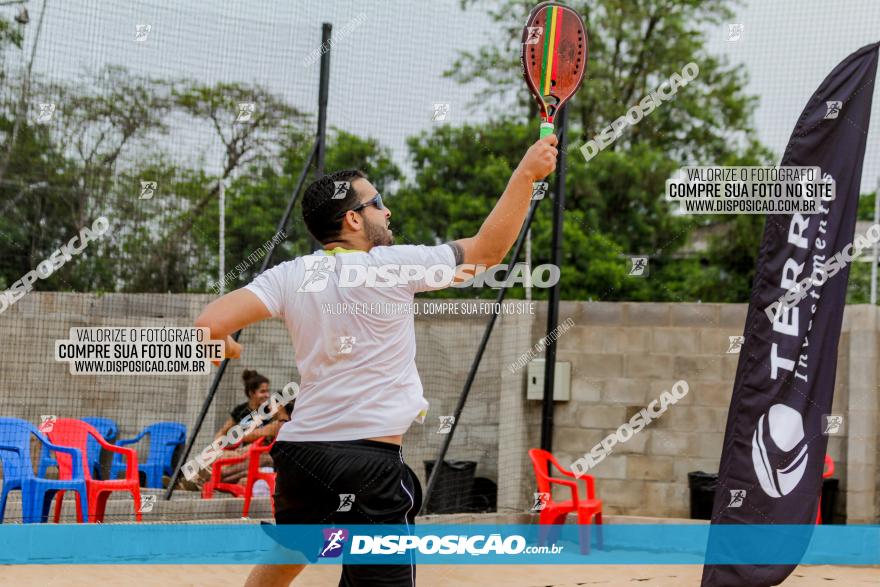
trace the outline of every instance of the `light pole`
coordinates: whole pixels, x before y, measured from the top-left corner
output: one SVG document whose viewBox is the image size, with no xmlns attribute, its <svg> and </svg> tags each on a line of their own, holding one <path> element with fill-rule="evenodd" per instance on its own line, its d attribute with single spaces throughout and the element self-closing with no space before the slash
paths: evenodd
<svg viewBox="0 0 880 587">
<path fill-rule="evenodd" d="M 224 290 L 225 260 L 225 181 L 221 178 L 219 182 L 219 248 L 218 252 L 219 262 L 219 273 L 218 280 L 219 294 L 223 296 Z"/>
<path fill-rule="evenodd" d="M 877 283 L 878 261 L 878 244 L 876 241 L 873 246 L 873 250 L 871 270 L 871 278 L 870 301 L 871 305 L 876 305 L 877 301 Z M 880 224 L 880 177 L 878 177 L 878 182 L 875 194 L 874 219 L 873 221 L 875 225 Z"/>
</svg>

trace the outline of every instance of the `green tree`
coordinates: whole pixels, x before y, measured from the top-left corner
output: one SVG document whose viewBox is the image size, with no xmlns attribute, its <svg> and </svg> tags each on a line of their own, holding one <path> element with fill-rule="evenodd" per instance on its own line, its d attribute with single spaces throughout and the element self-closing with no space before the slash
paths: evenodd
<svg viewBox="0 0 880 587">
<path fill-rule="evenodd" d="M 244 285 L 254 278 L 261 265 L 267 239 L 271 240 L 286 208 L 306 160 L 314 143 L 311 134 L 297 132 L 297 140 L 291 140 L 280 156 L 282 163 L 280 168 L 266 163 L 248 166 L 238 178 L 231 182 L 226 192 L 226 207 L 225 246 L 227 272 L 232 270 L 232 275 L 224 284 L 224 289 L 228 291 Z M 328 144 L 325 156 L 325 167 L 328 171 L 349 168 L 358 168 L 364 171 L 380 192 L 403 179 L 401 171 L 393 162 L 389 150 L 381 147 L 375 139 L 359 137 L 334 128 L 328 135 Z M 216 283 L 218 262 L 215 250 L 219 237 L 219 209 L 212 205 L 200 215 L 194 225 L 194 237 L 202 249 L 208 251 L 201 273 L 204 279 L 196 286 L 205 289 Z M 312 252 L 315 247 L 302 220 L 301 207 L 297 204 L 285 229 L 286 236 L 273 255 L 271 265 Z M 302 189 L 315 177 L 310 173 Z M 248 256 L 260 259 L 248 262 Z"/>
<path fill-rule="evenodd" d="M 757 248 L 744 251 L 741 247 L 760 238 L 760 222 L 729 217 L 677 217 L 664 199 L 665 181 L 675 169 L 687 164 L 767 164 L 772 155 L 758 143 L 750 117 L 757 100 L 744 92 L 747 78 L 742 67 L 734 67 L 705 51 L 705 27 L 724 23 L 730 16 L 733 3 L 720 0 L 598 0 L 571 4 L 584 18 L 590 40 L 590 55 L 586 79 L 577 97 L 568 105 L 569 139 L 563 279 L 563 295 L 570 298 L 619 299 L 702 299 L 706 301 L 740 301 L 746 295 Z M 479 84 L 475 104 L 502 102 L 513 91 L 518 98 L 519 114 L 481 128 L 440 129 L 409 144 L 417 172 L 414 184 L 401 190 L 396 203 L 399 209 L 430 214 L 431 224 L 408 223 L 403 235 L 421 242 L 461 237 L 473 233 L 503 189 L 506 178 L 537 133 L 537 108 L 522 82 L 519 61 L 521 28 L 533 3 L 517 0 L 491 4 L 475 0 L 462 0 L 465 10 L 479 4 L 500 26 L 500 37 L 475 52 L 463 52 L 445 74 L 463 83 Z M 699 76 L 588 163 L 576 148 L 623 114 L 661 82 L 691 62 L 699 64 Z M 695 230 L 704 228 L 734 237 L 713 239 L 705 257 L 685 261 L 680 253 Z M 536 264 L 550 245 L 550 205 L 541 205 L 534 226 Z M 646 280 L 627 277 L 630 255 L 650 256 L 650 275 Z M 483 132 L 492 138 L 481 144 L 470 137 Z"/>
<path fill-rule="evenodd" d="M 858 203 L 858 219 L 872 221 L 874 218 L 874 213 L 876 192 L 871 194 L 862 194 Z"/>
</svg>

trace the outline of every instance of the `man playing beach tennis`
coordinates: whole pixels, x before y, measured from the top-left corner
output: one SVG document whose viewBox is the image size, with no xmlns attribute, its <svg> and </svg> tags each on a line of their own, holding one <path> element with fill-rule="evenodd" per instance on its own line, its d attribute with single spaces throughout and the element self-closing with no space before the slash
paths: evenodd
<svg viewBox="0 0 880 587">
<path fill-rule="evenodd" d="M 340 171 L 320 178 L 307 188 L 302 203 L 304 221 L 309 231 L 325 247 L 321 251 L 280 264 L 259 275 L 253 282 L 210 303 L 196 320 L 196 326 L 210 328 L 212 340 L 225 339 L 227 358 L 239 358 L 242 349 L 229 335 L 242 328 L 269 317 L 283 318 L 291 337 L 301 381 L 293 418 L 281 428 L 272 452 L 276 472 L 275 523 L 338 526 L 366 524 L 412 524 L 421 506 L 421 490 L 416 476 L 402 460 L 402 437 L 414 420 L 424 417 L 427 407 L 415 361 L 416 351 L 413 313 L 373 310 L 412 304 L 415 293 L 445 287 L 414 268 L 456 268 L 459 264 L 496 265 L 503 260 L 519 234 L 531 201 L 533 184 L 555 170 L 557 153 L 555 134 L 533 143 L 513 173 L 504 192 L 475 236 L 436 246 L 392 245 L 391 213 L 364 174 L 356 170 Z M 399 586 L 415 584 L 415 565 L 343 565 L 340 585 Z M 252 572 L 246 585 L 263 587 L 288 586 L 305 565 L 259 565 Z M 394 287 L 382 287 L 367 280 L 346 288 L 348 277 L 361 271 L 380 275 L 390 267 L 408 279 Z"/>
</svg>

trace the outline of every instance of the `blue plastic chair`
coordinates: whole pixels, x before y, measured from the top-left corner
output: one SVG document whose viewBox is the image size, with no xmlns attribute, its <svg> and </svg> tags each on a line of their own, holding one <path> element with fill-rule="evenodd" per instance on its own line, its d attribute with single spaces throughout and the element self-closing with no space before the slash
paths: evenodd
<svg viewBox="0 0 880 587">
<path fill-rule="evenodd" d="M 3 468 L 3 487 L 0 496 L 0 523 L 2 523 L 8 496 L 12 490 L 19 489 L 22 493 L 23 523 L 46 522 L 51 502 L 57 492 L 68 490 L 76 492 L 81 506 L 81 514 L 78 518 L 79 523 L 88 518 L 88 500 L 85 480 L 81 464 L 81 455 L 78 449 L 53 444 L 34 426 L 27 421 L 16 418 L 0 418 L 0 458 Z M 45 479 L 34 475 L 30 453 L 31 435 L 36 436 L 45 450 L 62 452 L 71 455 L 73 464 L 72 478 L 68 480 Z"/>
<path fill-rule="evenodd" d="M 114 420 L 109 418 L 97 417 L 86 417 L 80 419 L 91 425 L 99 431 L 102 437 L 109 442 L 113 443 L 118 433 L 118 427 Z M 90 472 L 94 479 L 102 479 L 100 462 L 101 456 L 101 448 L 97 441 L 93 438 L 89 436 L 88 443 L 88 456 Z M 43 477 L 48 467 L 57 466 L 56 460 L 52 455 L 50 451 L 43 447 L 39 464 L 38 472 L 38 476 Z"/>
<path fill-rule="evenodd" d="M 134 438 L 118 440 L 115 444 L 120 447 L 137 443 L 148 434 L 150 438 L 150 445 L 148 457 L 144 464 L 139 465 L 139 470 L 144 472 L 146 477 L 145 488 L 162 488 L 162 478 L 163 474 L 172 475 L 174 468 L 173 457 L 177 447 L 184 444 L 186 439 L 186 427 L 183 423 L 169 422 L 159 422 L 148 426 Z M 118 474 L 125 471 L 126 467 L 122 455 L 114 454 L 110 477 L 116 480 Z"/>
</svg>

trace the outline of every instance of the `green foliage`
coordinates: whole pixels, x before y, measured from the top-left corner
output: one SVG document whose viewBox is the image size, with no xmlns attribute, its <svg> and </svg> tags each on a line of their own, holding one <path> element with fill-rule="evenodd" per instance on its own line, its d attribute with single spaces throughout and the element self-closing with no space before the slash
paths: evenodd
<svg viewBox="0 0 880 587">
<path fill-rule="evenodd" d="M 7 45 L 11 45 L 19 49 L 22 48 L 23 35 L 20 26 L 0 16 L 0 55 L 2 55 Z"/>
<path fill-rule="evenodd" d="M 278 223 L 284 213 L 306 160 L 314 144 L 313 136 L 297 131 L 297 139 L 291 141 L 280 155 L 282 162 L 281 170 L 268 163 L 251 166 L 227 187 L 225 194 L 225 254 L 227 274 L 232 273 L 223 284 L 227 291 L 243 286 L 255 277 L 269 249 L 266 244 L 276 233 Z M 381 147 L 375 139 L 364 139 L 343 131 L 329 132 L 325 163 L 326 169 L 361 168 L 369 177 L 371 182 L 381 191 L 389 188 L 392 183 L 402 179 L 402 173 L 392 161 L 389 151 Z M 201 250 L 209 251 L 204 260 L 204 271 L 200 274 L 208 279 L 192 286 L 197 290 L 208 289 L 217 282 L 218 264 L 216 249 L 219 238 L 219 206 L 206 207 L 193 226 L 193 235 Z M 270 266 L 297 256 L 307 254 L 319 247 L 309 236 L 302 220 L 300 207 L 296 206 L 283 232 L 287 235 L 274 252 Z M 205 193 L 203 185 L 194 191 Z M 314 178 L 307 177 L 306 183 Z"/>
<path fill-rule="evenodd" d="M 848 289 L 847 290 L 847 304 L 866 304 L 870 303 L 870 290 L 871 262 L 854 261 L 850 266 Z M 866 251 L 867 258 L 870 258 L 871 250 Z"/>
<path fill-rule="evenodd" d="M 718 0 L 595 0 L 570 3 L 584 18 L 590 42 L 587 74 L 580 92 L 568 106 L 570 136 L 565 206 L 563 297 L 571 299 L 746 301 L 761 235 L 762 218 L 745 216 L 677 217 L 663 197 L 666 180 L 678 166 L 697 164 L 738 165 L 772 164 L 773 155 L 758 142 L 750 119 L 757 100 L 745 93 L 746 71 L 706 52 L 704 32 L 709 25 L 721 26 L 732 14 L 733 2 Z M 463 52 L 446 74 L 465 84 L 477 80 L 487 82 L 475 100 L 490 101 L 514 91 L 532 123 L 525 133 L 518 127 L 495 139 L 517 147 L 505 154 L 511 167 L 536 135 L 537 109 L 521 81 L 519 59 L 520 30 L 533 3 L 511 0 L 491 6 L 475 0 L 464 0 L 461 6 L 485 9 L 503 28 L 502 38 L 474 52 Z M 587 163 L 578 148 L 690 61 L 699 64 L 699 76 Z M 450 187 L 461 183 L 430 167 L 444 167 L 447 175 L 456 159 L 442 155 L 446 142 L 439 138 L 430 144 L 430 160 L 415 153 L 416 164 L 425 159 L 416 179 L 424 197 L 436 197 L 437 182 Z M 534 225 L 536 255 L 550 248 L 549 203 L 540 209 Z M 491 168 L 493 158 L 459 144 L 469 165 L 453 167 L 453 171 Z M 650 276 L 643 279 L 628 276 L 631 255 L 649 256 Z M 430 212 L 461 214 L 460 206 L 445 205 L 443 199 L 431 203 Z M 709 241 L 705 251 L 686 250 L 694 237 Z M 436 236 L 450 237 L 442 220 Z M 422 226 L 419 238 L 430 237 Z M 494 182 L 505 181 L 501 172 Z M 444 200 L 455 197 L 441 192 Z"/>
<path fill-rule="evenodd" d="M 225 184 L 225 269 L 233 274 L 224 285 L 227 292 L 254 278 L 314 144 L 312 117 L 258 85 L 234 82 L 207 85 L 198 81 L 146 78 L 115 65 L 75 83 L 49 84 L 33 80 L 33 100 L 59 104 L 57 125 L 24 124 L 10 153 L 8 169 L 0 182 L 0 287 L 7 287 L 102 213 L 111 220 L 110 234 L 48 280 L 36 282 L 38 289 L 146 292 L 209 291 L 219 276 L 219 183 Z M 776 159 L 757 139 L 750 117 L 758 102 L 746 93 L 746 71 L 706 52 L 704 31 L 729 21 L 735 2 L 728 0 L 578 0 L 569 4 L 584 16 L 591 44 L 585 84 L 567 109 L 569 121 L 561 286 L 563 299 L 741 302 L 748 300 L 763 226 L 763 216 L 677 216 L 664 198 L 665 180 L 683 165 L 773 165 Z M 486 104 L 480 124 L 438 125 L 407 140 L 414 176 L 406 178 L 379 141 L 333 128 L 329 134 L 324 169 L 360 168 L 387 198 L 397 243 L 438 243 L 475 235 L 505 188 L 522 155 L 538 135 L 537 108 L 522 82 L 519 63 L 520 30 L 533 2 L 462 0 L 463 8 L 487 10 L 499 26 L 500 36 L 472 52 L 463 52 L 445 75 L 476 88 L 475 103 Z M 578 148 L 690 61 L 699 64 L 699 76 L 587 163 Z M 274 253 L 272 264 L 310 252 L 317 246 L 307 234 L 298 205 L 284 227 L 287 236 Z M 550 263 L 553 199 L 540 202 L 532 226 L 532 265 Z M 195 127 L 207 130 L 217 159 L 206 165 L 204 152 L 182 161 L 164 147 Z M 850 300 L 867 300 L 867 264 L 855 263 L 851 277 Z M 22 45 L 17 26 L 0 18 L 0 53 Z M 485 288 L 475 291 L 451 289 L 431 294 L 440 297 L 478 296 L 493 299 L 498 292 Z M 631 256 L 649 256 L 649 275 L 643 279 L 629 276 Z M 9 137 L 13 122 L 9 100 L 0 106 L 0 135 Z M 859 218 L 873 218 L 873 196 L 859 201 Z M 153 199 L 139 198 L 143 180 L 158 181 Z M 236 120 L 241 102 L 255 104 L 247 124 Z M 500 113 L 492 110 L 514 95 L 518 106 Z M 526 292 L 518 286 L 507 295 L 522 298 Z M 532 290 L 536 299 L 546 298 L 547 290 Z M 10 97 L 20 90 L 10 83 Z"/>
<path fill-rule="evenodd" d="M 19 133 L 16 149 L 11 153 L 6 175 L 0 183 L 0 287 L 6 288 L 50 255 L 60 243 L 61 235 L 73 236 L 78 229 L 70 213 L 77 203 L 70 186 L 76 171 L 64 157 L 42 126 L 25 126 Z M 84 283 L 73 278 L 70 267 L 66 267 L 55 276 L 74 287 Z M 0 116 L 0 132 L 9 137 L 13 123 L 10 118 Z M 34 285 L 38 289 L 47 287 L 45 282 L 39 281 Z"/>
<path fill-rule="evenodd" d="M 872 221 L 874 217 L 875 200 L 876 192 L 873 194 L 863 194 L 860 198 L 858 204 L 858 220 Z"/>
</svg>

